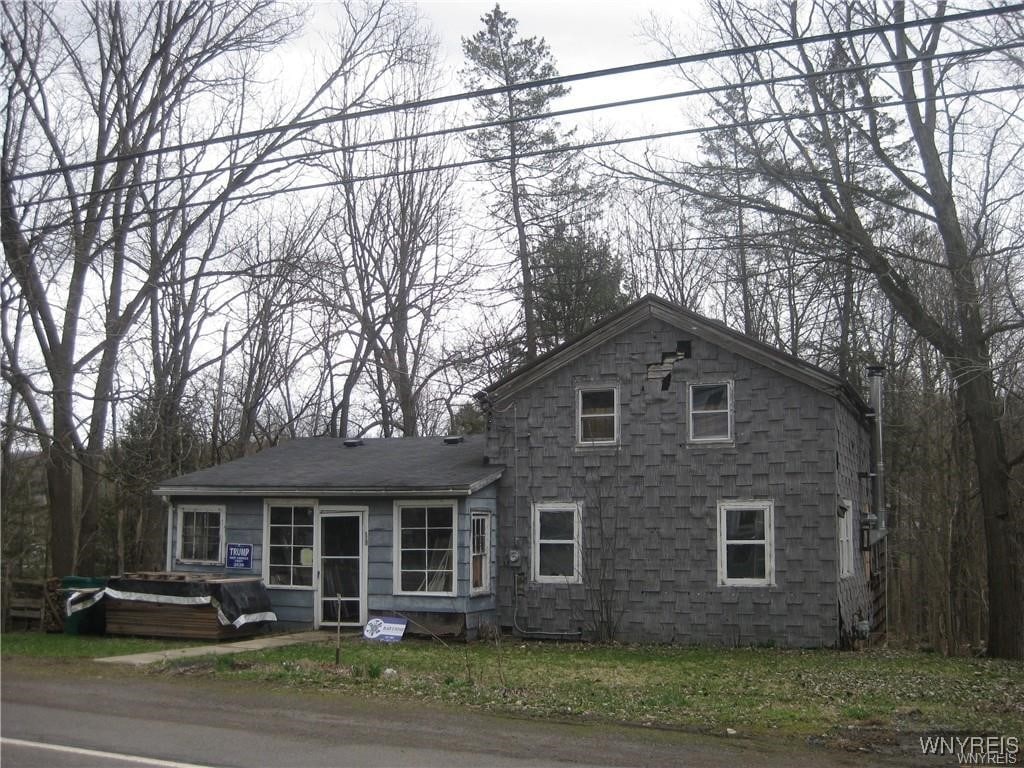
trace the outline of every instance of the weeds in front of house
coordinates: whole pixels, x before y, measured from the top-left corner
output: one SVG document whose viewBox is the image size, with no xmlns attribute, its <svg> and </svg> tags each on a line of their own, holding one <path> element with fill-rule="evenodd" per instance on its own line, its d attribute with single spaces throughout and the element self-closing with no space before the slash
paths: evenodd
<svg viewBox="0 0 1024 768">
<path fill-rule="evenodd" d="M 398 644 L 373 644 L 353 639 L 342 644 L 341 663 L 336 665 L 333 644 L 300 645 L 229 657 L 232 661 L 209 662 L 203 669 L 209 674 L 326 691 L 343 691 L 421 699 L 547 718 L 581 719 L 717 732 L 811 736 L 851 726 L 909 732 L 942 731 L 1012 735 L 1024 733 L 1024 668 L 1019 663 L 998 660 L 954 658 L 895 651 L 840 652 L 619 646 L 525 642 L 508 638 L 464 645 L 408 639 Z M 196 670 L 196 659 L 164 665 L 169 671 Z"/>
</svg>

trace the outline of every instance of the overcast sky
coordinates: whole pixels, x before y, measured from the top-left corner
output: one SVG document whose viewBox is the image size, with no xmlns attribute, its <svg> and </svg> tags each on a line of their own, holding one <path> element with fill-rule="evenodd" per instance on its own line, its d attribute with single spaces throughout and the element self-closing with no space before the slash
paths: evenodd
<svg viewBox="0 0 1024 768">
<path fill-rule="evenodd" d="M 545 38 L 562 74 L 566 75 L 663 58 L 663 54 L 642 36 L 642 21 L 653 14 L 684 29 L 691 29 L 700 3 L 695 0 L 655 0 L 647 2 L 595 0 L 502 0 L 501 8 L 518 21 L 520 36 Z M 482 29 L 481 17 L 492 9 L 496 3 L 474 0 L 410 0 L 431 23 L 455 72 L 462 66 L 461 40 Z M 680 89 L 680 84 L 666 69 L 572 84 L 572 96 L 558 107 L 569 107 Z M 648 107 L 642 109 L 603 111 L 594 115 L 603 123 L 667 131 L 679 107 Z"/>
</svg>

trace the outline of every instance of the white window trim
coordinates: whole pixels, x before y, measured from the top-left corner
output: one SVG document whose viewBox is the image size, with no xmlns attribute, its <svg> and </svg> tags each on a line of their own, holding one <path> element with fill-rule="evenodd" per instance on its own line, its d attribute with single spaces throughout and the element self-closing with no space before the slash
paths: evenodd
<svg viewBox="0 0 1024 768">
<path fill-rule="evenodd" d="M 688 441 L 692 443 L 733 443 L 735 430 L 734 425 L 734 383 L 730 381 L 700 381 L 690 382 L 687 387 L 687 402 L 686 406 L 688 427 Z M 728 436 L 695 437 L 693 427 L 693 387 L 712 386 L 723 386 L 727 386 L 728 410 Z"/>
<path fill-rule="evenodd" d="M 605 385 L 588 385 L 577 388 L 576 399 L 576 440 L 578 447 L 618 445 L 620 437 L 620 401 L 618 385 L 607 384 Z M 583 440 L 582 427 L 583 418 L 582 409 L 582 398 L 584 392 L 597 392 L 611 390 L 614 396 L 613 415 L 613 429 L 614 435 L 611 440 Z"/>
<path fill-rule="evenodd" d="M 317 584 L 319 567 L 317 563 L 318 536 L 317 529 L 317 522 L 319 518 L 319 507 L 317 499 L 306 499 L 277 498 L 273 499 L 264 499 L 263 540 L 261 577 L 266 589 L 277 589 L 307 591 L 313 592 L 317 590 Z M 309 586 L 297 585 L 275 585 L 270 583 L 270 510 L 271 506 L 308 506 L 312 508 L 313 514 L 313 584 Z"/>
<path fill-rule="evenodd" d="M 491 590 L 490 565 L 492 551 L 491 540 L 491 514 L 489 510 L 480 509 L 471 511 L 469 535 L 470 539 L 469 552 L 469 578 L 471 595 L 489 594 Z M 479 587 L 473 587 L 473 559 L 474 529 L 473 522 L 477 519 L 484 519 L 484 527 L 485 549 L 483 555 L 483 584 Z"/>
<path fill-rule="evenodd" d="M 532 575 L 534 583 L 549 584 L 582 584 L 582 548 L 581 543 L 582 521 L 582 505 L 577 502 L 542 502 L 533 504 L 532 524 Z M 570 509 L 573 513 L 574 527 L 574 540 L 573 577 L 563 576 L 549 576 L 540 574 L 540 514 L 544 511 L 564 511 Z"/>
<path fill-rule="evenodd" d="M 774 585 L 774 502 L 770 500 L 730 500 L 718 502 L 718 586 L 762 587 Z M 726 512 L 735 509 L 762 509 L 765 515 L 765 579 L 742 578 L 728 578 L 726 554 L 727 548 L 726 531 Z M 759 543 L 747 540 L 731 542 L 750 544 Z"/>
<path fill-rule="evenodd" d="M 182 564 L 224 565 L 226 546 L 225 541 L 226 519 L 226 505 L 206 504 L 186 504 L 177 505 L 177 529 L 176 562 Z M 220 522 L 219 529 L 219 548 L 218 559 L 214 560 L 196 559 L 188 559 L 183 556 L 183 523 L 185 511 L 209 513 L 214 512 L 218 514 Z"/>
<path fill-rule="evenodd" d="M 838 563 L 839 577 L 843 579 L 853 576 L 854 545 L 853 528 L 854 506 L 851 499 L 841 499 L 838 505 L 837 520 Z"/>
<path fill-rule="evenodd" d="M 425 500 L 395 500 L 393 508 L 393 572 L 392 593 L 396 596 L 444 596 L 453 597 L 458 595 L 458 574 L 459 532 L 458 528 L 459 508 L 457 500 L 451 499 L 427 499 Z M 401 509 L 408 507 L 441 507 L 450 506 L 452 514 L 452 544 L 450 565 L 452 573 L 452 591 L 401 591 Z"/>
</svg>

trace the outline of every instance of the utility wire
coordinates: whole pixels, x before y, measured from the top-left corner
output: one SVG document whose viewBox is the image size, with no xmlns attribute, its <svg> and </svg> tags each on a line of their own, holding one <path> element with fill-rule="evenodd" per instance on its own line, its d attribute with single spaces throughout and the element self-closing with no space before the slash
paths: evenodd
<svg viewBox="0 0 1024 768">
<path fill-rule="evenodd" d="M 992 16 L 999 16 L 1024 11 L 1024 2 L 945 15 L 876 25 L 850 30 L 843 30 L 798 38 L 792 38 L 615 67 L 429 98 L 295 122 L 282 126 L 274 126 L 233 133 L 201 140 L 113 155 L 100 159 L 44 169 L 10 176 L 12 182 L 98 167 L 112 163 L 266 136 L 291 132 L 305 132 L 325 125 L 396 112 L 426 108 L 443 104 L 593 79 L 633 73 L 652 69 L 704 63 L 718 59 L 781 50 L 787 48 L 873 35 L 931 25 L 937 22 L 948 24 Z"/>
<path fill-rule="evenodd" d="M 513 155 L 494 156 L 352 177 L 259 192 L 250 192 L 217 200 L 190 201 L 140 212 L 148 215 L 179 212 L 185 209 L 231 203 L 258 202 L 283 194 L 316 191 L 350 184 L 460 169 L 477 165 L 500 163 L 512 160 L 567 153 L 640 142 L 706 134 L 818 117 L 832 116 L 863 111 L 864 107 L 837 107 L 833 109 L 798 112 L 710 126 L 700 126 L 672 131 L 621 138 L 606 139 L 523 152 Z M 1024 84 L 999 86 L 943 94 L 944 99 L 982 96 L 1013 92 L 1024 93 Z M 874 105 L 875 108 L 889 108 L 931 101 L 932 97 L 923 96 L 913 99 L 896 100 Z M 54 224 L 22 228 L 26 232 L 38 232 L 63 227 L 64 221 Z M 102 221 L 103 217 L 84 219 L 88 222 Z"/>
<path fill-rule="evenodd" d="M 804 73 L 751 80 L 738 83 L 709 86 L 559 110 L 544 113 L 450 127 L 274 157 L 261 164 L 264 168 L 271 165 L 310 161 L 327 155 L 373 149 L 394 144 L 463 133 L 473 131 L 599 111 L 746 89 L 804 81 L 811 78 L 862 73 L 896 66 L 897 62 L 883 61 L 815 71 L 812 76 Z M 135 188 L 197 178 L 212 178 L 232 171 L 231 166 L 179 173 L 158 178 L 133 181 L 118 185 L 104 186 L 104 192 L 124 191 Z M 999 46 L 983 46 L 955 51 L 923 55 L 897 63 L 903 65 L 1004 52 L 1024 47 L 1024 41 L 1015 41 Z M 95 195 L 91 190 L 29 200 L 20 203 L 24 208 Z"/>
</svg>

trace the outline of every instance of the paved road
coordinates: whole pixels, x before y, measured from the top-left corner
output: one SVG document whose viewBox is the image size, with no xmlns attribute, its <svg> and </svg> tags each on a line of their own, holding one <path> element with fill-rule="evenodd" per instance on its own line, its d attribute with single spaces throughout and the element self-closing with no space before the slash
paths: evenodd
<svg viewBox="0 0 1024 768">
<path fill-rule="evenodd" d="M 5 768 L 40 766 L 113 766 L 158 768 L 286 766 L 300 767 L 393 766 L 574 766 L 783 766 L 790 768 L 886 764 L 880 760 L 792 745 L 705 737 L 656 730 L 550 722 L 487 715 L 418 702 L 377 701 L 332 693 L 296 693 L 249 684 L 226 683 L 196 678 L 155 678 L 91 662 L 78 665 L 4 660 L 0 691 L 0 760 Z"/>
</svg>

